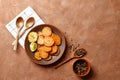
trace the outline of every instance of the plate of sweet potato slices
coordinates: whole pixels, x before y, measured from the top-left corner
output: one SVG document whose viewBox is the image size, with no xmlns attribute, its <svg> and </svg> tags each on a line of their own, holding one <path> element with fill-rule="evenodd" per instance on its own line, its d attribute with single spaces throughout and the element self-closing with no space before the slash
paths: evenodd
<svg viewBox="0 0 120 80">
<path fill-rule="evenodd" d="M 58 29 L 52 25 L 48 24 L 43 24 L 41 25 L 35 26 L 34 28 L 30 30 L 30 31 L 27 35 L 25 41 L 25 49 L 27 54 L 32 61 L 38 64 L 43 65 L 49 65 L 54 63 L 59 60 L 62 56 L 65 50 L 66 45 L 65 38 L 62 32 Z"/>
</svg>

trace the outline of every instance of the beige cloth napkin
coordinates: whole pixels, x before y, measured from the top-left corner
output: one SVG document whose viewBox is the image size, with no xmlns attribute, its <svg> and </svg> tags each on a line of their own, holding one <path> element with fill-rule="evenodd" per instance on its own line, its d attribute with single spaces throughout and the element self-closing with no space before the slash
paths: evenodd
<svg viewBox="0 0 120 80">
<path fill-rule="evenodd" d="M 11 21 L 5 26 L 10 33 L 11 33 L 14 38 L 16 37 L 17 33 L 16 23 L 16 19 L 21 16 L 21 18 L 22 16 L 25 21 L 30 17 L 34 17 L 35 21 L 35 25 L 30 29 L 26 31 L 26 32 L 19 40 L 20 45 L 24 48 L 24 43 L 27 33 L 33 28 L 37 25 L 42 24 L 44 24 L 43 20 L 39 17 L 35 11 L 29 6 L 30 7 L 28 7 L 24 10 Z"/>
</svg>

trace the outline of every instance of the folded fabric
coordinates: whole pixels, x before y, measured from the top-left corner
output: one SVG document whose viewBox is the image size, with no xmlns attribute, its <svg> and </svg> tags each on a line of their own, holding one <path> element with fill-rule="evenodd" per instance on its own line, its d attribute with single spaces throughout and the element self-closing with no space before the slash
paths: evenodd
<svg viewBox="0 0 120 80">
<path fill-rule="evenodd" d="M 35 21 L 35 23 L 33 27 L 25 32 L 25 33 L 19 40 L 20 45 L 24 48 L 24 44 L 25 40 L 26 37 L 28 32 L 37 25 L 44 24 L 43 20 L 39 17 L 35 11 L 29 6 L 30 7 L 28 7 L 24 10 L 11 21 L 5 26 L 10 33 L 11 33 L 14 38 L 16 38 L 17 33 L 16 20 L 17 18 L 21 16 L 21 18 L 22 16 L 25 21 L 29 18 L 32 17 L 34 17 Z"/>
</svg>

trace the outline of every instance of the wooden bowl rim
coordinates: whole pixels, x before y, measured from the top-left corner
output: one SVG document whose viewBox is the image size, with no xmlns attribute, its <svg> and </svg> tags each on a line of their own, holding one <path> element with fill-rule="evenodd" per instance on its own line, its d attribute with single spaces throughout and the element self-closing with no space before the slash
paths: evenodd
<svg viewBox="0 0 120 80">
<path fill-rule="evenodd" d="M 77 60 L 73 63 L 73 70 L 75 74 L 81 77 L 83 77 L 89 74 L 90 70 L 91 66 L 90 68 L 90 62 L 89 64 L 88 60 L 82 58 Z M 74 69 L 74 66 L 77 61 L 79 61 L 82 60 L 86 62 L 87 64 L 87 66 L 88 68 L 86 73 L 82 75 L 81 74 L 77 74 Z"/>
<path fill-rule="evenodd" d="M 48 24 L 40 24 L 42 25 L 37 25 L 32 29 L 29 31 L 25 39 L 25 45 L 24 43 L 25 49 L 25 50 L 30 59 L 35 63 L 41 65 L 49 65 L 54 63 L 58 61 L 62 56 L 65 50 L 66 46 L 66 42 L 65 38 L 63 34 L 59 29 L 52 25 Z M 56 60 L 52 61 L 51 60 L 49 64 L 49 61 L 48 63 L 44 63 L 40 62 L 37 60 L 33 59 L 30 55 L 30 53 L 29 53 L 27 48 L 25 47 L 27 46 L 26 42 L 28 41 L 27 37 L 29 33 L 35 29 L 35 28 L 39 27 L 42 26 L 42 27 L 47 26 L 58 31 L 55 32 L 57 32 L 62 36 L 60 36 L 62 40 L 62 44 L 59 46 L 64 47 L 62 49 L 64 50 L 57 56 Z M 44 60 L 43 62 L 44 62 L 48 62 Z M 55 57 L 56 57 L 56 56 L 55 55 Z"/>
</svg>

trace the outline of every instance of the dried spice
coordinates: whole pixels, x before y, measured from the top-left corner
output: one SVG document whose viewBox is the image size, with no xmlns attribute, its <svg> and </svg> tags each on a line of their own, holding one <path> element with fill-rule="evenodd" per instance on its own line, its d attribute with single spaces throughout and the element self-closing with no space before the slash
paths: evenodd
<svg viewBox="0 0 120 80">
<path fill-rule="evenodd" d="M 75 50 L 79 48 L 80 44 L 79 45 L 78 41 L 76 41 L 72 38 L 70 38 L 70 37 L 66 32 L 64 33 L 67 39 L 68 44 L 67 42 L 67 48 L 70 52 L 74 52 Z"/>
<path fill-rule="evenodd" d="M 76 73 L 82 75 L 86 73 L 88 68 L 87 65 L 87 64 L 84 60 L 80 60 L 76 62 L 74 66 L 74 69 Z"/>
</svg>

